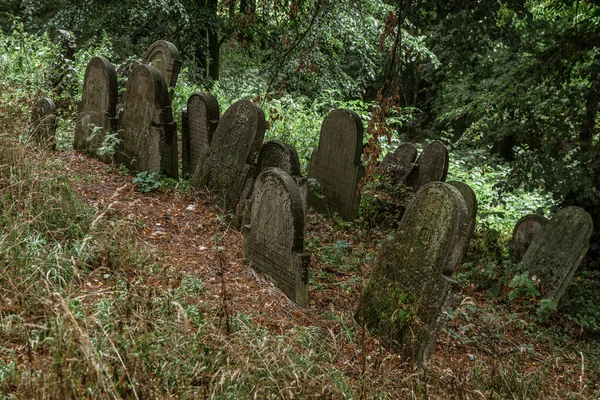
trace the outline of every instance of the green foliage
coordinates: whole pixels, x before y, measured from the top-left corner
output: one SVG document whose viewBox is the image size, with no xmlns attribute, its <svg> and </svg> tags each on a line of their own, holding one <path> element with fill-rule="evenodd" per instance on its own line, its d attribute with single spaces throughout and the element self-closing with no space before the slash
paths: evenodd
<svg viewBox="0 0 600 400">
<path fill-rule="evenodd" d="M 143 193 L 147 193 L 159 189 L 162 185 L 158 174 L 154 172 L 150 174 L 148 171 L 139 172 L 133 179 L 132 182 L 137 185 L 135 189 Z"/>
<path fill-rule="evenodd" d="M 540 295 L 540 293 L 535 284 L 533 280 L 529 275 L 529 272 L 525 271 L 525 272 L 515 275 L 509 283 L 509 287 L 512 289 L 509 293 L 509 300 L 513 301 L 518 298 L 521 297 L 528 299 L 534 298 Z"/>
</svg>

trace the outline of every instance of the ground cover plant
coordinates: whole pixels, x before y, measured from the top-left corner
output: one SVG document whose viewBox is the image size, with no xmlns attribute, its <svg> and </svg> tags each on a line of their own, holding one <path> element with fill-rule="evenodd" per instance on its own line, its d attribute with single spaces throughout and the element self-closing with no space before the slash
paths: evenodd
<svg viewBox="0 0 600 400">
<path fill-rule="evenodd" d="M 134 54 L 119 54 L 108 35 L 79 48 L 70 67 L 71 85 L 56 87 L 53 75 L 62 50 L 45 34 L 36 34 L 17 20 L 12 20 L 0 38 L 0 340 L 0 393 L 3 398 L 398 398 L 522 399 L 551 398 L 594 399 L 600 397 L 600 276 L 592 267 L 581 269 L 558 306 L 541 298 L 535 278 L 508 258 L 507 243 L 515 222 L 524 214 L 534 212 L 549 216 L 558 204 L 553 193 L 541 184 L 533 191 L 501 184 L 513 178 L 512 165 L 483 146 L 474 148 L 465 136 L 482 134 L 488 126 L 480 121 L 500 118 L 487 110 L 460 139 L 453 136 L 465 118 L 462 109 L 435 122 L 452 121 L 444 131 L 421 141 L 419 147 L 440 136 L 451 145 L 449 178 L 469 183 L 479 199 L 478 223 L 456 276 L 461 288 L 427 370 L 418 372 L 364 329 L 354 318 L 364 284 L 374 266 L 381 243 L 394 227 L 374 219 L 366 196 L 359 219 L 352 223 L 308 212 L 305 247 L 312 255 L 308 308 L 300 310 L 269 281 L 243 264 L 242 237 L 222 210 L 210 205 L 210 193 L 189 191 L 188 183 L 150 174 L 136 174 L 116 165 L 107 165 L 72 150 L 75 111 L 87 60 L 93 55 L 105 55 L 117 62 Z M 220 79 L 211 86 L 223 110 L 240 97 L 250 98 L 262 105 L 269 123 L 266 139 L 278 138 L 297 147 L 304 173 L 317 142 L 321 123 L 329 108 L 353 108 L 368 127 L 378 103 L 349 95 L 369 85 L 351 86 L 346 76 L 340 83 L 349 90 L 325 90 L 336 68 L 317 83 L 298 76 L 297 88 L 264 95 L 271 77 L 260 74 L 259 61 L 243 50 L 241 29 L 224 55 Z M 52 153 L 36 148 L 29 139 L 31 107 L 42 96 L 56 97 L 60 106 L 59 151 Z M 416 125 L 425 113 L 407 107 L 391 124 L 403 134 L 381 139 L 383 152 L 420 131 Z M 191 66 L 180 75 L 173 102 L 176 119 L 191 93 L 209 86 Z M 295 64 L 287 59 L 279 69 L 277 78 L 293 76 Z M 437 89 L 445 93 L 462 77 L 457 75 Z M 342 44 L 335 42 L 329 54 L 341 58 Z M 408 58 L 401 71 L 413 79 Z M 340 36 L 340 42 L 352 43 L 356 36 Z M 585 12 L 593 16 L 593 6 L 582 3 Z M 373 193 L 386 185 L 375 179 Z M 436 107 L 446 107 L 447 96 Z M 312 94 L 307 87 L 323 88 Z M 420 38 L 412 46 L 424 46 Z"/>
</svg>

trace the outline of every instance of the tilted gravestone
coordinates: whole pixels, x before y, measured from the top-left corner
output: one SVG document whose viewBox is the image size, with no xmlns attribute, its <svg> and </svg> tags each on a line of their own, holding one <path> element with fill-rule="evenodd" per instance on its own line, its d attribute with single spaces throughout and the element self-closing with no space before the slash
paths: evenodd
<svg viewBox="0 0 600 400">
<path fill-rule="evenodd" d="M 467 206 L 468 214 L 469 226 L 468 231 L 467 238 L 470 238 L 474 232 L 478 207 L 477 199 L 475 193 L 471 187 L 467 184 L 463 182 L 455 181 L 446 182 L 451 185 L 460 191 L 464 199 Z"/>
<path fill-rule="evenodd" d="M 48 98 L 42 98 L 36 102 L 32 112 L 32 125 L 31 136 L 41 146 L 46 147 L 52 150 L 56 150 L 56 141 L 55 136 L 58 123 L 58 116 L 56 107 L 52 99 Z"/>
<path fill-rule="evenodd" d="M 178 178 L 178 160 L 176 126 L 173 122 L 169 98 L 165 82 L 161 74 L 156 68 L 143 64 L 138 64 L 132 71 L 129 77 L 124 98 L 123 111 L 118 121 L 120 142 L 116 156 L 116 161 L 127 166 L 134 171 L 163 172 L 169 176 Z"/>
<path fill-rule="evenodd" d="M 158 40 L 151 45 L 144 56 L 143 61 L 145 63 L 151 65 L 159 70 L 165 80 L 168 88 L 173 88 L 175 87 L 182 63 L 180 57 L 179 52 L 173 43 L 163 40 Z M 170 100 L 174 96 L 172 91 L 170 94 Z"/>
<path fill-rule="evenodd" d="M 571 206 L 560 210 L 539 230 L 522 259 L 522 263 L 528 270 L 531 276 L 535 276 L 540 280 L 542 296 L 553 299 L 557 304 L 560 300 L 589 247 L 589 242 L 593 229 L 593 221 L 589 214 L 580 207 Z"/>
<path fill-rule="evenodd" d="M 334 109 L 328 113 L 321 127 L 318 147 L 312 154 L 309 169 L 309 179 L 314 179 L 320 184 L 320 192 L 310 189 L 307 197 L 308 205 L 323 213 L 336 212 L 345 220 L 352 220 L 356 218 L 360 202 L 359 183 L 365 173 L 365 169 L 361 162 L 363 133 L 364 129 L 360 119 L 355 112 L 345 109 Z"/>
<path fill-rule="evenodd" d="M 511 259 L 514 263 L 519 263 L 522 259 L 527 250 L 531 244 L 535 236 L 543 226 L 548 223 L 548 219 L 542 216 L 536 215 L 526 215 L 518 221 L 513 230 L 512 238 L 509 244 Z"/>
<path fill-rule="evenodd" d="M 451 303 L 458 285 L 451 277 L 461 260 L 468 227 L 468 211 L 463 197 L 456 188 L 441 182 L 433 182 L 423 186 L 416 194 L 403 216 L 394 239 L 385 243 L 378 257 L 377 264 L 365 288 L 358 314 L 370 331 L 380 337 L 387 346 L 397 351 L 419 369 L 424 368 L 430 356 L 445 320 L 446 312 Z"/>
<path fill-rule="evenodd" d="M 254 161 L 263 141 L 266 125 L 263 111 L 252 102 L 247 100 L 239 100 L 230 107 L 223 115 L 214 134 L 212 142 L 204 160 L 198 163 L 190 183 L 196 189 L 206 186 L 218 196 L 222 205 L 229 211 L 235 211 L 244 188 L 248 187 L 248 183 L 256 177 L 257 173 Z"/>
<path fill-rule="evenodd" d="M 433 141 L 423 149 L 416 162 L 416 165 L 407 177 L 407 185 L 411 187 L 416 191 L 426 183 L 438 181 L 444 182 L 447 175 L 449 163 L 449 155 L 447 147 L 441 141 Z"/>
<path fill-rule="evenodd" d="M 244 227 L 244 240 L 243 249 L 245 261 L 254 269 L 271 277 L 276 285 L 291 299 L 299 305 L 305 307 L 308 299 L 308 279 L 310 260 L 310 255 L 303 250 L 304 238 L 305 216 L 299 190 L 291 176 L 279 168 L 267 168 L 260 173 L 254 186 L 250 208 L 250 224 Z"/>
<path fill-rule="evenodd" d="M 75 131 L 74 148 L 81 151 L 88 151 L 107 163 L 113 158 L 109 155 L 99 155 L 98 151 L 102 146 L 106 135 L 116 130 L 117 81 L 115 68 L 106 58 L 98 56 L 91 59 L 86 68 L 82 93 L 82 99 L 79 105 Z"/>
<path fill-rule="evenodd" d="M 394 152 L 389 152 L 377 168 L 377 171 L 382 175 L 386 177 L 390 183 L 395 184 L 405 183 L 408 176 L 412 170 L 418 154 L 417 148 L 412 143 L 403 143 L 398 146 Z"/>
<path fill-rule="evenodd" d="M 219 122 L 219 106 L 217 100 L 213 95 L 208 93 L 199 92 L 191 95 L 187 104 L 187 109 L 183 112 L 182 119 L 182 176 L 192 176 L 195 169 L 200 160 L 202 160 L 208 151 L 216 128 Z"/>
<path fill-rule="evenodd" d="M 301 173 L 299 158 L 295 147 L 277 140 L 272 140 L 266 142 L 262 145 L 257 157 L 257 166 L 259 173 L 267 168 L 279 168 L 288 174 L 292 176 L 298 187 L 303 201 L 305 214 L 306 210 L 307 180 Z"/>
</svg>

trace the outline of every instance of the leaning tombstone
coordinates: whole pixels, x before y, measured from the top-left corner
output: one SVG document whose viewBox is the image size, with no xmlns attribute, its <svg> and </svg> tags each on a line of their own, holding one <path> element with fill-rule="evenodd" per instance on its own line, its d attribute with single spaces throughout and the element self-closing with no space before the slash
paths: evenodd
<svg viewBox="0 0 600 400">
<path fill-rule="evenodd" d="M 86 68 L 82 93 L 82 99 L 79 104 L 75 130 L 74 149 L 82 151 L 88 151 L 105 162 L 109 162 L 113 159 L 111 154 L 99 154 L 98 152 L 103 146 L 106 135 L 116 130 L 117 81 L 115 68 L 106 58 L 99 56 L 91 59 Z"/>
<path fill-rule="evenodd" d="M 432 182 L 425 185 L 418 191 L 402 218 L 394 238 L 386 242 L 379 254 L 376 266 L 367 283 L 357 315 L 370 331 L 380 337 L 387 346 L 398 352 L 420 370 L 426 365 L 446 318 L 447 311 L 451 304 L 458 285 L 452 278 L 452 274 L 457 268 L 462 256 L 468 227 L 468 211 L 463 197 L 457 189 L 450 185 L 440 182 Z"/>
<path fill-rule="evenodd" d="M 363 133 L 363 126 L 361 120 L 355 112 L 345 109 L 334 109 L 328 113 L 321 127 L 318 147 L 314 152 L 311 158 L 308 177 L 317 181 L 320 188 L 311 188 L 307 196 L 308 204 L 321 213 L 330 213 L 337 212 L 344 220 L 352 220 L 357 217 L 360 200 L 359 183 L 365 173 L 365 169 L 361 162 Z"/>
<path fill-rule="evenodd" d="M 263 111 L 251 101 L 245 100 L 239 100 L 227 109 L 220 121 L 215 132 L 209 149 L 204 159 L 199 162 L 190 183 L 196 190 L 206 186 L 215 193 L 226 210 L 235 211 L 241 199 L 243 191 L 250 194 L 248 190 L 244 190 L 252 179 L 256 179 L 257 171 L 254 162 L 263 140 L 266 128 L 266 124 Z"/>
<path fill-rule="evenodd" d="M 389 152 L 377 168 L 377 172 L 385 177 L 390 183 L 395 185 L 400 184 L 405 184 L 407 178 L 413 168 L 418 152 L 417 148 L 412 143 L 403 143 L 398 146 L 394 152 Z"/>
<path fill-rule="evenodd" d="M 119 119 L 119 136 L 120 142 L 116 156 L 116 161 L 137 172 L 145 171 L 157 173 L 161 171 L 174 178 L 178 178 L 177 138 L 172 117 L 171 109 L 166 85 L 162 76 L 156 68 L 143 64 L 138 64 L 131 72 L 124 97 L 123 112 Z"/>
<path fill-rule="evenodd" d="M 540 291 L 543 297 L 553 299 L 557 304 L 579 266 L 589 247 L 589 242 L 593 229 L 593 222 L 591 217 L 583 208 L 571 206 L 562 209 L 555 214 L 548 223 L 543 226 L 534 237 L 522 260 L 522 264 L 526 267 L 531 276 L 536 276 L 540 281 L 541 286 Z"/>
<path fill-rule="evenodd" d="M 257 157 L 257 166 L 259 173 L 267 168 L 278 168 L 284 171 L 292 177 L 299 188 L 301 197 L 303 201 L 305 214 L 306 212 L 307 178 L 303 177 L 301 173 L 299 158 L 295 147 L 277 140 L 272 140 L 266 142 L 262 145 Z"/>
<path fill-rule="evenodd" d="M 275 284 L 292 300 L 302 307 L 306 307 L 308 298 L 308 279 L 310 260 L 310 255 L 303 250 L 304 240 L 305 218 L 302 201 L 298 188 L 291 176 L 279 168 L 267 168 L 260 173 L 254 186 L 250 207 L 251 213 L 250 224 L 243 227 L 244 237 L 243 250 L 245 262 L 254 269 L 271 277 Z"/>
<path fill-rule="evenodd" d="M 31 135 L 35 142 L 44 147 L 54 150 L 56 149 L 56 131 L 58 123 L 58 116 L 56 107 L 52 99 L 48 98 L 42 98 L 36 102 L 32 112 L 32 128 Z"/>
<path fill-rule="evenodd" d="M 191 95 L 187 104 L 187 108 L 184 112 L 182 118 L 182 176 L 191 176 L 200 160 L 204 158 L 210 146 L 214 133 L 219 122 L 219 106 L 217 100 L 212 94 L 208 93 L 199 92 Z"/>
<path fill-rule="evenodd" d="M 509 249 L 511 260 L 515 263 L 520 263 L 524 255 L 531 244 L 535 236 L 543 226 L 548 223 L 548 219 L 542 216 L 536 215 L 526 215 L 518 221 L 513 230 L 512 238 L 509 244 Z"/>
<path fill-rule="evenodd" d="M 163 40 L 158 40 L 151 45 L 144 56 L 143 62 L 158 69 L 165 80 L 168 88 L 170 89 L 175 87 L 182 63 L 180 57 L 179 52 L 173 43 Z M 169 98 L 173 99 L 173 92 L 171 92 Z"/>
<path fill-rule="evenodd" d="M 463 182 L 457 181 L 450 181 L 446 182 L 459 190 L 463 197 L 467 206 L 469 226 L 468 230 L 467 239 L 471 237 L 473 233 L 475 228 L 478 206 L 477 199 L 475 193 L 471 187 L 467 184 Z"/>
<path fill-rule="evenodd" d="M 411 187 L 416 191 L 426 183 L 438 181 L 444 182 L 447 176 L 449 161 L 449 155 L 447 147 L 441 141 L 433 141 L 423 149 L 416 162 L 416 165 L 407 177 L 407 185 Z"/>
</svg>

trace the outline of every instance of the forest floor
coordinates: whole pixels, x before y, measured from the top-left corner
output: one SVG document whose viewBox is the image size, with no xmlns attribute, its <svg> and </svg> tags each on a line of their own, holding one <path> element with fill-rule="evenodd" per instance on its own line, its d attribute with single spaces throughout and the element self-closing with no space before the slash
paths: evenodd
<svg viewBox="0 0 600 400">
<path fill-rule="evenodd" d="M 362 230 L 357 226 L 308 212 L 305 243 L 311 257 L 309 305 L 306 309 L 299 308 L 270 282 L 243 263 L 241 233 L 231 227 L 219 209 L 209 205 L 209 194 L 168 190 L 146 193 L 137 191 L 130 175 L 121 173 L 115 168 L 76 152 L 62 152 L 58 155 L 75 190 L 107 220 L 121 220 L 151 252 L 160 268 L 145 284 L 163 288 L 176 287 L 187 277 L 196 277 L 206 286 L 196 301 L 206 309 L 213 310 L 224 335 L 229 334 L 231 321 L 240 315 L 248 316 L 271 336 L 283 335 L 298 327 L 316 327 L 326 332 L 333 347 L 332 359 L 348 381 L 360 388 L 360 397 L 367 398 L 394 396 L 402 398 L 600 398 L 600 375 L 597 349 L 590 348 L 597 341 L 587 341 L 585 336 L 563 338 L 564 346 L 557 347 L 545 326 L 538 326 L 530 310 L 496 301 L 472 285 L 462 285 L 444 332 L 439 339 L 425 373 L 416 374 L 396 355 L 381 347 L 376 337 L 363 333 L 352 317 L 357 308 L 363 282 L 374 262 L 383 233 Z M 112 284 L 110 274 L 90 273 L 80 287 L 87 292 L 101 291 Z M 321 394 L 313 393 L 314 397 L 339 397 L 323 387 Z M 293 391 L 278 391 L 281 397 L 293 397 Z M 132 284 L 138 278 L 134 271 L 127 271 Z M 246 354 L 237 354 L 241 358 L 253 358 Z"/>
</svg>

